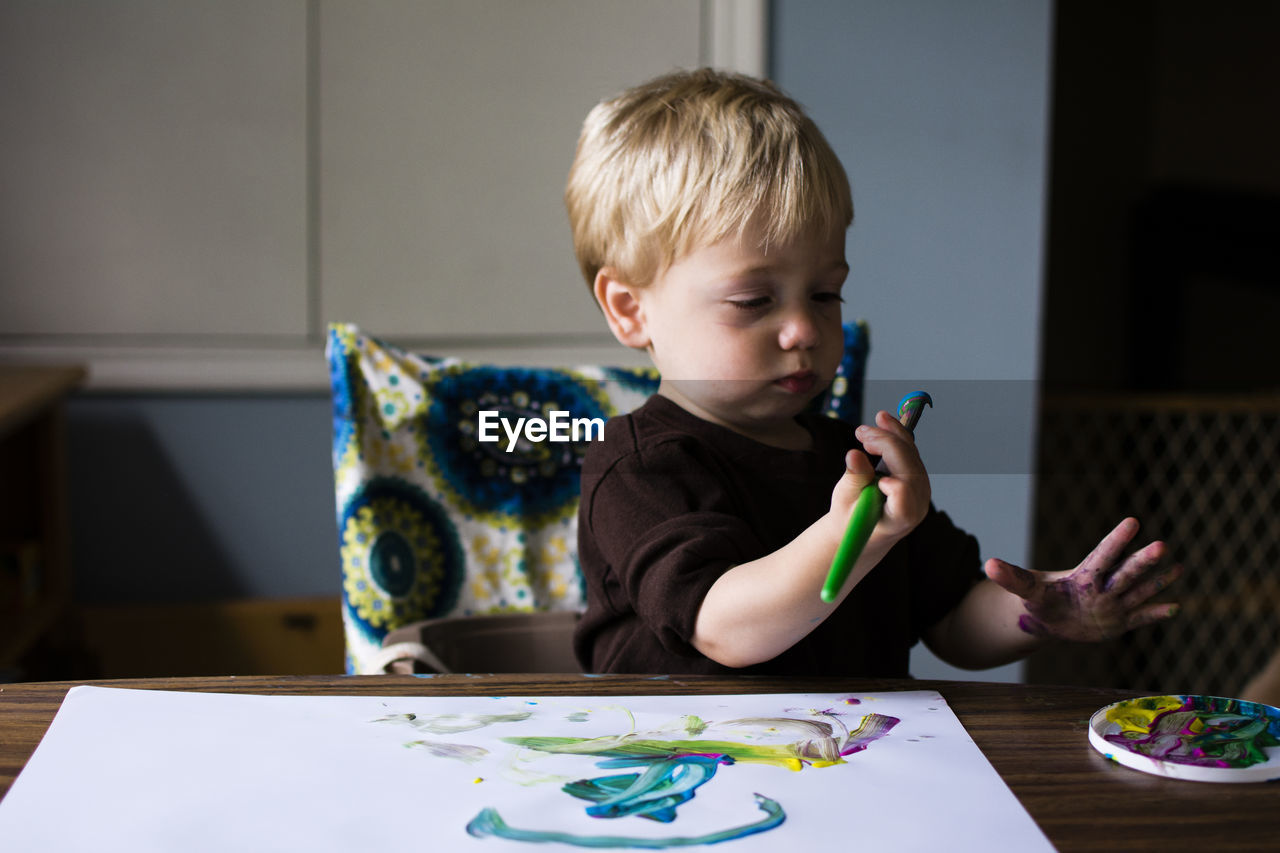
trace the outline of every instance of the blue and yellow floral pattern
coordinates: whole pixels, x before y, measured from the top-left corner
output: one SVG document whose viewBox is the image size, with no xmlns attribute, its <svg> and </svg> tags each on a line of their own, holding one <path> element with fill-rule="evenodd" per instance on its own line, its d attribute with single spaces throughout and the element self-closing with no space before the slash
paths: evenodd
<svg viewBox="0 0 1280 853">
<path fill-rule="evenodd" d="M 360 621 L 378 630 L 449 613 L 454 607 L 464 580 L 463 556 L 456 532 L 443 507 L 406 480 L 382 476 L 362 485 L 345 505 L 339 522 L 345 599 Z"/>
</svg>

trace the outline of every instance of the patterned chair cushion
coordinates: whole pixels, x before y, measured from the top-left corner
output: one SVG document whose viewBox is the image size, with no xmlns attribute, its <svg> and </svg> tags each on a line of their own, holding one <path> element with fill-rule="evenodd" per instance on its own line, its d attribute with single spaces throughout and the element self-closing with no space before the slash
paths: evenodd
<svg viewBox="0 0 1280 853">
<path fill-rule="evenodd" d="M 343 607 L 348 673 L 372 672 L 385 634 L 419 620 L 458 615 L 584 609 L 585 593 L 577 559 L 577 514 L 581 462 L 592 433 L 590 423 L 637 408 L 659 385 L 654 368 L 581 367 L 558 369 L 482 365 L 412 353 L 364 334 L 355 325 L 338 323 L 329 326 L 327 349 L 334 408 L 333 462 L 343 584 Z M 863 375 L 868 344 L 865 324 L 845 325 L 845 357 L 831 390 L 817 403 L 827 414 L 855 422 L 860 418 Z M 542 418 L 569 441 L 512 441 L 498 418 L 513 426 L 518 418 Z M 488 426 L 481 434 L 481 412 Z"/>
</svg>

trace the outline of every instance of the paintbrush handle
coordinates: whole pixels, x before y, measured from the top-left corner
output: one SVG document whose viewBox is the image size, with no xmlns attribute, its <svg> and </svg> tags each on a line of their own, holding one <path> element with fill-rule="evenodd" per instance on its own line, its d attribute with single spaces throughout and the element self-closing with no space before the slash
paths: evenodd
<svg viewBox="0 0 1280 853">
<path fill-rule="evenodd" d="M 835 600 L 869 538 L 882 513 L 885 497 L 874 481 L 862 489 L 852 511 L 849 522 L 833 559 L 833 563 L 821 592 L 821 599 L 828 604 Z"/>
</svg>

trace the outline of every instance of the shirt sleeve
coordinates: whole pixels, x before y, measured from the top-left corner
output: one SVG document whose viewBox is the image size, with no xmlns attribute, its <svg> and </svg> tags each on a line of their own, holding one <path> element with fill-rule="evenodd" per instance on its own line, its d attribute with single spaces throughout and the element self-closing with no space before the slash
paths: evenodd
<svg viewBox="0 0 1280 853">
<path fill-rule="evenodd" d="M 757 558 L 762 550 L 759 539 L 745 521 L 722 477 L 716 476 L 715 463 L 700 452 L 696 442 L 672 439 L 624 456 L 599 477 L 585 496 L 589 503 L 582 518 L 617 585 L 607 584 L 626 598 L 608 603 L 617 612 L 633 611 L 669 652 L 683 656 L 698 654 L 690 644 L 698 611 L 710 587 L 729 567 Z"/>
</svg>

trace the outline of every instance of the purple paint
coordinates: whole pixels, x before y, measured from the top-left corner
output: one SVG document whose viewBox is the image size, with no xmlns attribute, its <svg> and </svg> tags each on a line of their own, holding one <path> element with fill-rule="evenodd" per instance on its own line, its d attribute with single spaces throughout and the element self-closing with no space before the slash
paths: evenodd
<svg viewBox="0 0 1280 853">
<path fill-rule="evenodd" d="M 1051 635 L 1045 625 L 1037 619 L 1029 614 L 1025 613 L 1019 616 L 1018 623 L 1018 627 L 1025 633 L 1039 637 L 1047 637 Z"/>
</svg>

